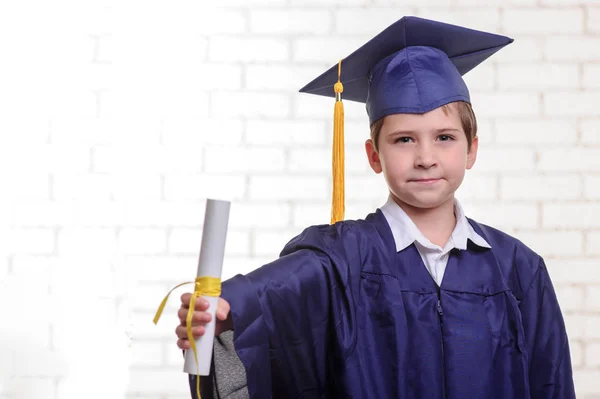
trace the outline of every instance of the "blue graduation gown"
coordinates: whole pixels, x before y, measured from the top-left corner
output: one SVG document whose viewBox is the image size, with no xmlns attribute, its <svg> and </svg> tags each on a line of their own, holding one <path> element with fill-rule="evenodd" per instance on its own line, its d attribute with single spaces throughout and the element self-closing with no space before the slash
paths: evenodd
<svg viewBox="0 0 600 399">
<path fill-rule="evenodd" d="M 397 253 L 391 230 L 380 210 L 365 219 L 311 227 L 287 244 L 279 259 L 244 276 L 239 275 L 224 283 L 222 295 L 231 305 L 235 349 L 246 370 L 248 392 L 252 398 L 331 398 L 526 399 L 575 398 L 568 341 L 559 305 L 543 259 L 519 241 L 497 230 L 469 220 L 476 232 L 486 239 L 493 249 L 481 248 L 470 242 L 467 251 L 452 250 L 441 286 L 436 284 L 426 269 L 414 244 Z"/>
</svg>

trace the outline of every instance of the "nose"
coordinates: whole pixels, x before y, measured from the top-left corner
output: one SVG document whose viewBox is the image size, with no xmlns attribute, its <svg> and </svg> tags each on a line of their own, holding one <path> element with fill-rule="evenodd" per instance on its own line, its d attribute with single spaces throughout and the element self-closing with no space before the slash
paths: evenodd
<svg viewBox="0 0 600 399">
<path fill-rule="evenodd" d="M 419 143 L 416 150 L 415 163 L 415 168 L 421 168 L 428 169 L 436 165 L 437 161 L 433 149 L 428 144 L 424 143 Z"/>
</svg>

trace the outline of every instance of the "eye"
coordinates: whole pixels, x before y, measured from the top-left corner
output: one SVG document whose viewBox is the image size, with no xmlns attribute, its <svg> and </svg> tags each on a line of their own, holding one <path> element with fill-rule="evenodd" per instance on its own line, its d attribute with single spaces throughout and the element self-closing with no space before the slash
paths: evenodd
<svg viewBox="0 0 600 399">
<path fill-rule="evenodd" d="M 441 141 L 450 141 L 455 139 L 452 136 L 448 135 L 441 135 L 437 138 Z"/>
<path fill-rule="evenodd" d="M 398 137 L 395 141 L 395 143 L 399 143 L 397 142 L 404 143 L 408 143 L 412 141 L 412 138 L 410 137 L 404 136 L 402 137 Z"/>
</svg>

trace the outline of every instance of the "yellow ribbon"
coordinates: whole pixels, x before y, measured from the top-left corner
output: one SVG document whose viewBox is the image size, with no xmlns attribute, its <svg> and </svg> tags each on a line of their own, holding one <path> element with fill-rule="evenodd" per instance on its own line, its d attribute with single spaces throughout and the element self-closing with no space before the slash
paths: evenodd
<svg viewBox="0 0 600 399">
<path fill-rule="evenodd" d="M 161 316 L 170 294 L 176 289 L 184 285 L 195 283 L 195 288 L 190 303 L 186 319 L 186 325 L 187 337 L 194 355 L 197 368 L 196 385 L 198 399 L 201 399 L 200 390 L 200 385 L 199 366 L 196 346 L 192 331 L 192 321 L 196 298 L 203 296 L 218 297 L 221 295 L 221 281 L 219 278 L 211 277 L 197 277 L 194 282 L 185 282 L 177 285 L 171 289 L 160 304 L 153 320 L 154 324 L 156 324 Z"/>
</svg>

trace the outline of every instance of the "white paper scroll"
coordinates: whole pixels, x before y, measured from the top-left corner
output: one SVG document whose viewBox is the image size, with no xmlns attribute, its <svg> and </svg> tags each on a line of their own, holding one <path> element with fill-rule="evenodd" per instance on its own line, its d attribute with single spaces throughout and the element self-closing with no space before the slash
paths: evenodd
<svg viewBox="0 0 600 399">
<path fill-rule="evenodd" d="M 207 201 L 198 266 L 197 277 L 203 277 L 207 276 L 221 278 L 230 207 L 230 201 L 208 199 Z M 196 340 L 198 368 L 195 361 L 193 351 L 190 349 L 185 352 L 184 372 L 189 374 L 205 376 L 209 376 L 211 363 L 215 330 L 216 310 L 219 298 L 203 296 L 210 303 L 208 311 L 212 316 L 211 322 L 206 324 L 205 334 Z"/>
</svg>

